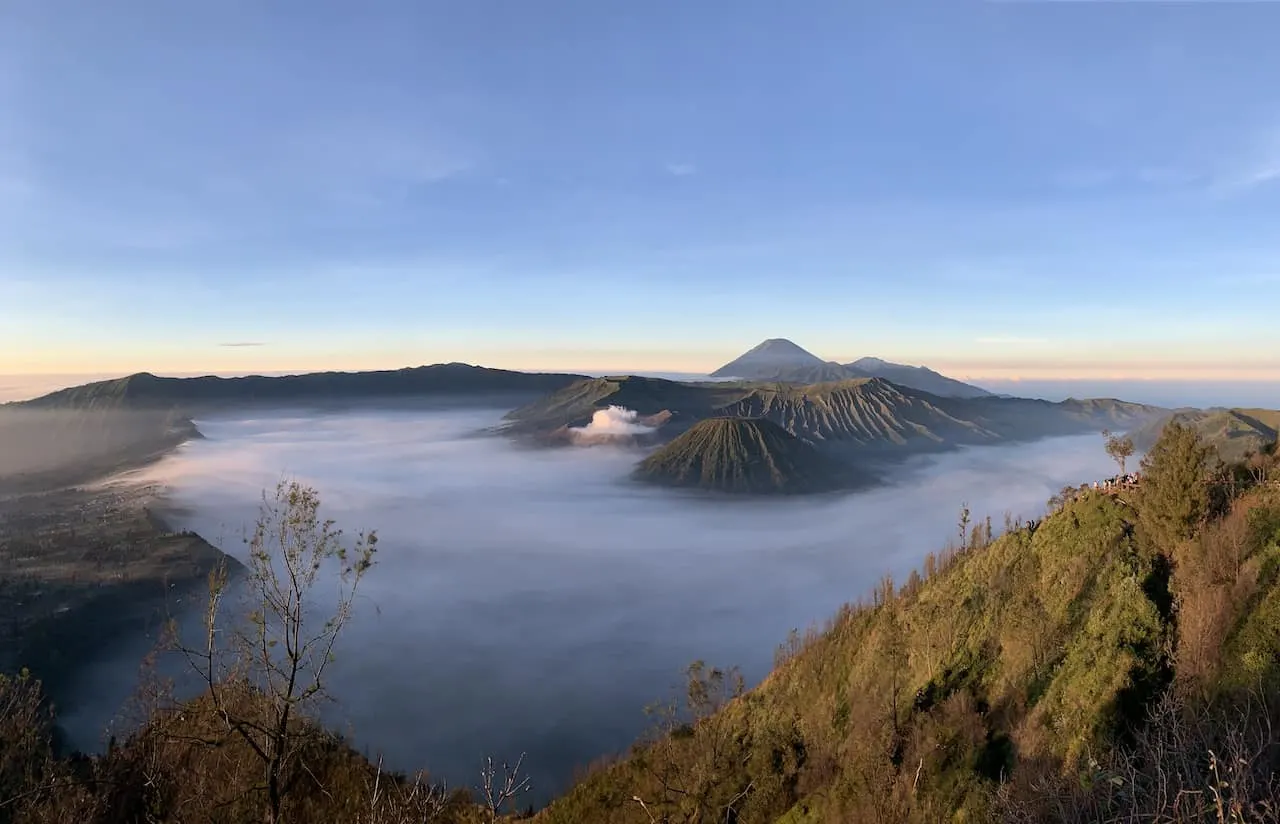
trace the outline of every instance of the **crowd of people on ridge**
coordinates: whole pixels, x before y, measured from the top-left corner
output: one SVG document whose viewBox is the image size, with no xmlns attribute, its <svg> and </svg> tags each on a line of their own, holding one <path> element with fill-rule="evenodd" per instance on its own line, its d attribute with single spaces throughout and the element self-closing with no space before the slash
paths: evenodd
<svg viewBox="0 0 1280 824">
<path fill-rule="evenodd" d="M 1096 490 L 1109 490 L 1136 485 L 1140 479 L 1140 473 L 1136 472 L 1130 472 L 1111 477 L 1102 481 L 1093 481 L 1092 488 Z"/>
</svg>

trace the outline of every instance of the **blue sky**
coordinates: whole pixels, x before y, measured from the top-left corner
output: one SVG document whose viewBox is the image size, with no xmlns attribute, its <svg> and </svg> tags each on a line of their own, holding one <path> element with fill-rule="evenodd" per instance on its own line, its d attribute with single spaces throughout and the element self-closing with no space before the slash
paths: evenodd
<svg viewBox="0 0 1280 824">
<path fill-rule="evenodd" d="M 258 370 L 389 367 L 454 359 L 517 368 L 712 369 L 765 337 L 787 336 L 823 356 L 841 359 L 873 354 L 975 377 L 1280 378 L 1280 331 L 1274 303 L 1280 272 L 1280 3 L 1072 3 L 482 2 L 113 2 L 0 0 L 0 373 Z"/>
</svg>

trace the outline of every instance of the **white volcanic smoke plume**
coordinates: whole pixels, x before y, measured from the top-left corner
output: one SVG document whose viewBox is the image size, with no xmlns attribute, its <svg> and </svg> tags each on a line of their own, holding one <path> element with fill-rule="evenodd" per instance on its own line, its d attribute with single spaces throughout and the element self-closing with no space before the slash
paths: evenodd
<svg viewBox="0 0 1280 824">
<path fill-rule="evenodd" d="M 576 437 L 623 436 L 643 434 L 651 432 L 656 428 L 638 422 L 639 412 L 615 405 L 611 405 L 606 409 L 594 411 L 591 422 L 584 427 L 574 427 L 570 430 Z"/>
</svg>

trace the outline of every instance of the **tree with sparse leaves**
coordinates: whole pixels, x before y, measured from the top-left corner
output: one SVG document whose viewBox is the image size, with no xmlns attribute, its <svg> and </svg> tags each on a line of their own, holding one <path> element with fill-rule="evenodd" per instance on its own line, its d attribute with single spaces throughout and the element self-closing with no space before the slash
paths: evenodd
<svg viewBox="0 0 1280 824">
<path fill-rule="evenodd" d="M 224 736 L 242 741 L 258 760 L 262 778 L 257 790 L 264 796 L 263 819 L 270 824 L 281 822 L 286 798 L 302 771 L 299 759 L 310 729 L 304 722 L 311 706 L 326 695 L 326 669 L 334 659 L 334 645 L 351 617 L 353 600 L 364 576 L 373 565 L 377 541 L 375 533 L 359 536 L 351 548 L 346 547 L 341 530 L 319 516 L 320 496 L 315 490 L 295 481 L 281 481 L 272 497 L 264 496 L 260 517 L 250 540 L 246 592 L 251 604 L 247 621 L 222 621 L 222 604 L 229 588 L 225 567 L 210 576 L 210 593 L 201 648 L 180 647 L 202 680 L 213 727 L 220 732 L 206 743 L 219 747 Z M 337 601 L 319 615 L 313 594 L 317 584 L 328 584 L 331 577 L 337 579 Z"/>
<path fill-rule="evenodd" d="M 647 709 L 660 720 L 655 736 L 636 758 L 647 781 L 645 791 L 633 794 L 631 799 L 650 824 L 698 824 L 702 822 L 736 821 L 739 809 L 755 789 L 754 783 L 743 778 L 740 766 L 749 755 L 745 742 L 721 710 L 745 693 L 745 683 L 738 669 L 710 668 L 700 659 L 686 668 L 687 683 L 683 702 L 675 701 Z"/>
<path fill-rule="evenodd" d="M 1102 433 L 1105 439 L 1105 451 L 1117 464 L 1122 475 L 1126 473 L 1127 460 L 1135 453 L 1135 446 L 1133 441 L 1130 437 L 1114 434 L 1104 429 Z"/>
</svg>

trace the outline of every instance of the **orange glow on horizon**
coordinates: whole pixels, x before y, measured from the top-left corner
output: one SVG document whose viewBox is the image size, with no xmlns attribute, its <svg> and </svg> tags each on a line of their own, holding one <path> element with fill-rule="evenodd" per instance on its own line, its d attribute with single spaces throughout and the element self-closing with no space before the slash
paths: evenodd
<svg viewBox="0 0 1280 824">
<path fill-rule="evenodd" d="M 138 352 L 120 353 L 88 361 L 82 352 L 42 352 L 38 358 L 0 359 L 0 375 L 48 378 L 65 375 L 73 383 L 143 372 L 179 376 L 206 374 L 229 375 L 384 370 L 454 361 L 512 370 L 599 373 L 660 372 L 706 374 L 737 356 L 740 352 L 693 348 L 657 350 L 551 348 L 515 350 L 493 349 L 450 350 L 432 346 L 398 347 L 375 351 L 300 352 L 271 347 L 250 347 L 216 352 L 185 350 L 146 353 Z M 1119 358 L 1112 360 L 1098 354 L 1070 359 L 1038 358 L 968 358 L 954 354 L 933 358 L 924 353 L 896 354 L 888 350 L 881 355 L 886 360 L 913 365 L 923 364 L 945 375 L 970 382 L 995 381 L 1205 381 L 1280 382 L 1280 358 L 1237 359 L 1228 364 L 1189 358 Z"/>
</svg>

